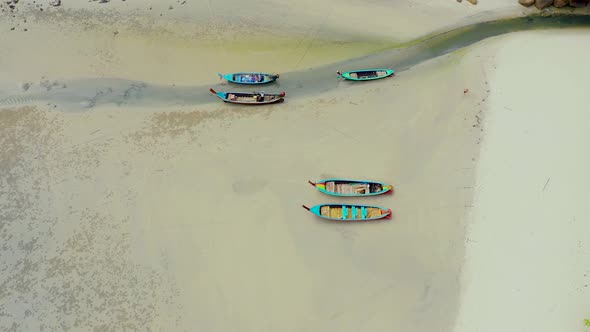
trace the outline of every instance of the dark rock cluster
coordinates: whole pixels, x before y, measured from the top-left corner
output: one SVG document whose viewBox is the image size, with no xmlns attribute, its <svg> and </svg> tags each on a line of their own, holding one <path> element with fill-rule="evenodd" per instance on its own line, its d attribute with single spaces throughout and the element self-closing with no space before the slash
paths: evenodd
<svg viewBox="0 0 590 332">
<path fill-rule="evenodd" d="M 587 7 L 589 0 L 517 0 L 522 5 L 528 7 L 533 5 L 539 9 L 543 9 L 552 5 L 555 7 L 559 8 L 567 6 L 574 7 Z"/>
</svg>

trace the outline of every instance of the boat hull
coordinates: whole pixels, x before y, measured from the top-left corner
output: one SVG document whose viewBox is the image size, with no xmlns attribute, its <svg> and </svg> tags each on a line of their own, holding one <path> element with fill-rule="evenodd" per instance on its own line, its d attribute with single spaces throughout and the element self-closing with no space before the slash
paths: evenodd
<svg viewBox="0 0 590 332">
<path fill-rule="evenodd" d="M 310 208 L 304 205 L 302 207 L 323 219 L 334 221 L 358 222 L 373 221 L 384 219 L 390 219 L 392 214 L 391 209 L 377 206 L 349 204 L 342 204 L 330 203 L 328 204 L 322 204 L 314 206 Z"/>
<path fill-rule="evenodd" d="M 251 93 L 237 92 L 218 92 L 213 89 L 210 89 L 210 92 L 225 102 L 246 105 L 258 105 L 271 104 L 280 102 L 284 102 L 285 92 L 281 92 L 280 94 L 263 94 L 256 92 Z"/>
<path fill-rule="evenodd" d="M 382 182 L 357 180 L 333 178 L 334 179 L 325 179 L 317 182 L 307 181 L 319 191 L 325 194 L 343 197 L 351 197 L 374 196 L 393 192 L 393 186 Z"/>
<path fill-rule="evenodd" d="M 351 71 L 346 72 L 342 73 L 338 72 L 340 76 L 348 80 L 357 81 L 367 81 L 381 79 L 394 75 L 395 71 L 391 69 L 381 68 L 375 69 L 367 69 Z"/>
<path fill-rule="evenodd" d="M 279 78 L 279 74 L 274 74 L 258 72 L 240 72 L 236 73 L 223 74 L 217 73 L 221 78 L 225 79 L 230 82 L 237 84 L 254 85 L 263 84 L 267 84 L 275 81 Z"/>
</svg>

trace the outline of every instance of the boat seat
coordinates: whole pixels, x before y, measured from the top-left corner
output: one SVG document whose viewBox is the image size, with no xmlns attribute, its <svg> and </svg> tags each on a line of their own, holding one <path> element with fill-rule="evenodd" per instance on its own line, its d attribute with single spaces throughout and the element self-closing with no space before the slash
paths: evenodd
<svg viewBox="0 0 590 332">
<path fill-rule="evenodd" d="M 357 219 L 358 217 L 358 211 L 357 207 L 353 207 L 355 206 L 351 207 L 352 212 L 352 216 L 351 219 Z"/>
<path fill-rule="evenodd" d="M 342 208 L 340 207 L 330 207 L 329 214 L 330 212 L 330 218 L 339 219 L 343 218 L 342 217 Z"/>
<path fill-rule="evenodd" d="M 362 206 L 364 207 L 361 207 L 361 215 L 362 219 L 366 219 L 367 217 L 367 211 L 366 207 Z"/>
<path fill-rule="evenodd" d="M 381 210 L 382 209 L 376 208 L 371 207 L 370 209 L 369 207 L 368 216 L 369 218 L 373 218 L 380 217 L 382 215 Z"/>
<path fill-rule="evenodd" d="M 335 192 L 335 183 L 333 181 L 329 181 L 328 183 L 327 181 L 325 187 L 326 191 L 333 192 Z"/>
<path fill-rule="evenodd" d="M 353 186 L 347 183 L 344 183 L 336 185 L 337 187 L 337 192 L 341 194 L 352 194 L 354 193 L 353 189 L 354 190 Z"/>
<path fill-rule="evenodd" d="M 342 219 L 347 219 L 348 217 L 348 207 L 344 206 L 342 208 Z"/>
</svg>

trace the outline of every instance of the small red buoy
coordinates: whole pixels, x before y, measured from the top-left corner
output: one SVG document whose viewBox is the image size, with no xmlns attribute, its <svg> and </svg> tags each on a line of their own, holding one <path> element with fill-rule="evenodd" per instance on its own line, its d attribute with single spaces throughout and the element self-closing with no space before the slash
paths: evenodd
<svg viewBox="0 0 590 332">
<path fill-rule="evenodd" d="M 464 89 L 464 94 L 468 93 L 469 91 L 469 89 Z"/>
</svg>

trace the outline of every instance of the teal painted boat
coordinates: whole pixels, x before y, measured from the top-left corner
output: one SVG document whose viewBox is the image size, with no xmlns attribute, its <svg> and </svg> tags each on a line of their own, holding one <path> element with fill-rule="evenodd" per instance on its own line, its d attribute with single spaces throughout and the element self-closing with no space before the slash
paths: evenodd
<svg viewBox="0 0 590 332">
<path fill-rule="evenodd" d="M 270 104 L 284 101 L 285 93 L 284 91 L 279 94 L 267 94 L 261 91 L 262 92 L 218 92 L 211 88 L 210 87 L 209 91 L 225 102 L 232 103 L 240 104 L 253 105 Z"/>
<path fill-rule="evenodd" d="M 334 179 L 326 179 L 316 182 L 308 181 L 312 186 L 316 187 L 319 191 L 329 195 L 350 197 L 351 196 L 373 196 L 388 193 L 392 193 L 393 189 L 393 186 L 382 182 L 344 179 L 332 178 Z"/>
<path fill-rule="evenodd" d="M 247 84 L 251 85 L 256 84 L 263 84 L 270 83 L 275 81 L 279 78 L 280 74 L 257 72 L 239 72 L 235 73 L 224 74 L 218 73 L 219 79 L 225 79 L 230 82 L 240 84 Z"/>
<path fill-rule="evenodd" d="M 339 71 L 337 71 L 338 75 L 348 80 L 359 81 L 364 81 L 380 79 L 394 75 L 394 70 L 390 69 L 378 68 L 380 69 L 367 69 L 350 71 L 342 73 Z"/>
<path fill-rule="evenodd" d="M 392 213 L 391 209 L 376 206 L 349 204 L 346 205 L 342 204 L 335 204 L 331 203 L 329 204 L 322 204 L 314 206 L 310 208 L 304 205 L 302 207 L 320 217 L 326 219 L 336 221 L 372 221 L 386 218 L 390 220 Z"/>
</svg>

